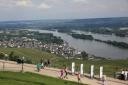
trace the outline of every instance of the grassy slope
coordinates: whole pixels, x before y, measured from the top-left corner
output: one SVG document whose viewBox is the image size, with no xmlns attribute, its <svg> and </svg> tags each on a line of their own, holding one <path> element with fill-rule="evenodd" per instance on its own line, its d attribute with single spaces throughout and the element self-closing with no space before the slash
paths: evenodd
<svg viewBox="0 0 128 85">
<path fill-rule="evenodd" d="M 128 60 L 107 60 L 93 61 L 87 61 L 73 60 L 68 61 L 64 60 L 59 60 L 61 61 L 57 62 L 56 67 L 60 67 L 64 64 L 66 64 L 68 67 L 70 65 L 71 67 L 71 62 L 75 62 L 76 64 L 76 70 L 79 70 L 80 68 L 80 64 L 83 63 L 84 65 L 84 71 L 85 73 L 89 73 L 90 71 L 90 66 L 92 65 L 96 66 L 94 67 L 95 71 L 94 69 L 95 74 L 99 74 L 99 70 L 100 66 L 103 66 L 104 68 L 104 74 L 107 75 L 114 77 L 112 76 L 114 76 L 114 72 L 121 71 L 121 69 L 123 69 L 124 67 L 124 69 L 128 68 Z"/>
<path fill-rule="evenodd" d="M 55 62 L 56 61 L 60 59 L 60 57 L 56 56 L 56 55 L 45 52 L 39 51 L 41 50 L 27 48 L 0 48 L 0 52 L 3 52 L 9 55 L 13 50 L 14 54 L 14 55 L 19 56 L 23 56 L 31 59 L 33 63 L 35 63 L 39 62 L 42 57 L 45 59 L 50 59 L 50 60 Z"/>
<path fill-rule="evenodd" d="M 54 78 L 45 76 L 37 75 L 39 74 L 27 73 L 13 72 L 0 72 L 0 85 L 79 85 L 77 83 L 73 82 L 71 82 L 67 81 Z M 14 76 L 15 75 L 17 76 Z"/>
<path fill-rule="evenodd" d="M 120 69 L 124 68 L 128 68 L 128 60 L 108 60 L 92 61 L 88 61 L 72 60 L 68 61 L 68 60 L 58 57 L 56 55 L 40 51 L 35 49 L 31 49 L 21 48 L 20 49 L 16 48 L 0 48 L 0 52 L 8 53 L 8 54 L 12 51 L 14 51 L 15 56 L 16 55 L 25 56 L 31 58 L 34 63 L 35 63 L 39 62 L 42 56 L 45 58 L 43 59 L 50 59 L 52 62 L 52 66 L 59 68 L 60 68 L 64 65 L 65 65 L 71 68 L 71 62 L 75 61 L 76 62 L 76 66 L 79 67 L 75 70 L 79 69 L 81 63 L 85 64 L 84 65 L 84 71 L 87 73 L 89 73 L 90 67 L 90 65 L 95 65 L 95 74 L 99 74 L 98 71 L 99 73 L 99 68 L 100 66 L 104 66 L 104 72 L 106 75 L 113 76 L 114 74 L 114 72 L 120 71 Z"/>
</svg>

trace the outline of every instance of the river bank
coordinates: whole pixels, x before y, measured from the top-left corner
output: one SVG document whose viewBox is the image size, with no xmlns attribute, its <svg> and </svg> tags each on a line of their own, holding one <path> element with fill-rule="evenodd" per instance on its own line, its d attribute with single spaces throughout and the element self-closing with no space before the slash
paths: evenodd
<svg viewBox="0 0 128 85">
<path fill-rule="evenodd" d="M 68 42 L 70 46 L 75 48 L 76 49 L 78 50 L 76 51 L 83 51 L 83 50 L 90 54 L 97 56 L 104 57 L 104 58 L 119 59 L 126 59 L 128 58 L 127 54 L 128 56 L 128 50 L 126 49 L 120 49 L 120 48 L 105 44 L 106 43 L 101 43 L 96 41 L 84 40 L 75 39 L 73 38 L 69 35 L 65 33 L 60 33 L 56 31 L 43 30 L 35 29 L 27 29 L 30 31 L 38 31 L 42 33 L 53 33 L 54 37 L 55 36 L 61 37 L 64 41 Z M 105 40 L 106 37 L 107 40 L 111 38 L 111 39 L 115 40 L 114 39 L 120 40 L 121 41 L 119 37 L 115 38 L 115 36 L 111 37 L 110 35 L 109 37 L 105 35 L 96 35 L 95 37 L 99 38 L 98 39 L 100 38 Z M 127 41 L 127 39 L 120 38 L 123 40 Z"/>
</svg>

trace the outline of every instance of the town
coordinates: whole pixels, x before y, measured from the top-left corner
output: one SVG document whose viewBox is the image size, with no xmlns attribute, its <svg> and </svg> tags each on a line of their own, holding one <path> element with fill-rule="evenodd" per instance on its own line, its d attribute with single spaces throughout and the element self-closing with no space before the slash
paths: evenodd
<svg viewBox="0 0 128 85">
<path fill-rule="evenodd" d="M 54 34 L 48 33 L 43 33 L 35 32 L 31 32 L 27 30 L 7 30 L 5 31 L 0 31 L 0 47 L 7 48 L 33 48 L 45 51 L 59 55 L 66 56 L 64 57 L 74 56 L 75 54 L 75 50 L 74 48 L 69 46 L 67 42 L 62 40 L 62 39 L 55 36 L 52 35 Z"/>
</svg>

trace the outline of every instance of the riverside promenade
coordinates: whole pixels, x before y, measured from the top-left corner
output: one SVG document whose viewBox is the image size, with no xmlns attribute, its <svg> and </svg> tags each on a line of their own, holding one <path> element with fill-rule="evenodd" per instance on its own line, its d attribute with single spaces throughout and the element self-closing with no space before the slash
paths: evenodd
<svg viewBox="0 0 128 85">
<path fill-rule="evenodd" d="M 30 64 L 24 64 L 23 68 L 23 72 L 29 72 L 36 73 L 38 74 L 52 77 L 59 78 L 60 73 L 60 69 L 54 68 L 50 68 L 46 67 L 39 72 L 36 71 L 36 65 Z M 17 64 L 17 63 L 12 61 L 8 61 L 0 60 L 0 70 L 3 71 L 11 71 L 18 72 L 22 70 L 22 64 Z M 91 79 L 89 77 L 88 78 L 89 74 L 85 74 L 86 76 L 87 77 L 82 77 L 81 79 L 81 83 L 91 85 L 102 85 L 102 81 L 101 81 L 98 79 L 97 78 Z M 112 78 L 108 77 L 107 76 L 106 85 L 128 85 L 128 81 L 125 81 Z M 64 79 L 68 81 L 72 81 L 77 82 L 77 79 L 76 75 L 68 75 L 68 79 Z"/>
</svg>

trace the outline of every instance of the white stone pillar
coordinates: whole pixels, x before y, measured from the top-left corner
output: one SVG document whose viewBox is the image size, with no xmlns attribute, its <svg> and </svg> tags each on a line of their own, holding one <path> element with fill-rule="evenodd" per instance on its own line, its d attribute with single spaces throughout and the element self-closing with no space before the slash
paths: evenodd
<svg viewBox="0 0 128 85">
<path fill-rule="evenodd" d="M 83 64 L 81 64 L 80 67 L 80 74 L 83 75 Z"/>
<path fill-rule="evenodd" d="M 101 80 L 103 77 L 103 66 L 100 66 L 100 75 L 99 76 Z"/>
<path fill-rule="evenodd" d="M 125 78 L 126 81 L 128 78 L 128 71 L 126 71 L 124 72 Z"/>
<path fill-rule="evenodd" d="M 75 72 L 75 62 L 72 62 L 72 74 L 76 73 Z"/>
<path fill-rule="evenodd" d="M 94 76 L 94 65 L 91 65 L 91 67 L 90 78 L 93 78 Z"/>
</svg>

